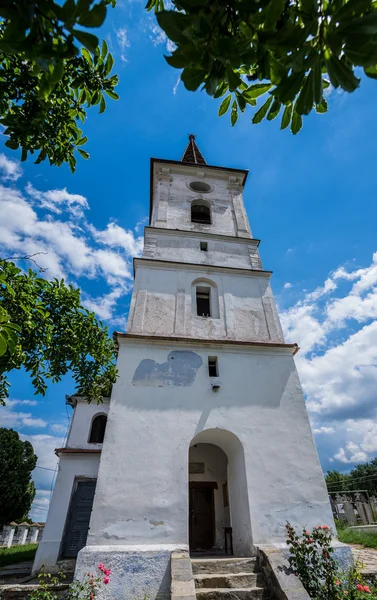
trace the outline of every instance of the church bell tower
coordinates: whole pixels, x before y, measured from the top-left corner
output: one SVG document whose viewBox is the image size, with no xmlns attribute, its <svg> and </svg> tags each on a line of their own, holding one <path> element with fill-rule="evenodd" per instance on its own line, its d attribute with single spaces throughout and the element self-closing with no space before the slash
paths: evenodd
<svg viewBox="0 0 377 600">
<path fill-rule="evenodd" d="M 132 589 L 152 597 L 167 593 L 167 571 L 172 549 L 206 552 L 224 552 L 225 534 L 231 533 L 235 556 L 252 556 L 259 544 L 284 544 L 286 520 L 297 526 L 332 525 L 333 519 L 293 357 L 298 345 L 285 343 L 270 283 L 271 271 L 263 269 L 256 239 L 252 236 L 243 200 L 243 192 L 249 171 L 206 164 L 192 134 L 181 161 L 151 158 L 150 225 L 146 227 L 143 256 L 134 259 L 135 277 L 127 333 L 117 333 L 119 378 L 112 392 L 87 545 L 79 554 L 79 567 L 84 573 L 96 560 L 124 569 L 124 598 L 136 597 Z M 147 576 L 154 583 L 143 582 Z"/>
</svg>

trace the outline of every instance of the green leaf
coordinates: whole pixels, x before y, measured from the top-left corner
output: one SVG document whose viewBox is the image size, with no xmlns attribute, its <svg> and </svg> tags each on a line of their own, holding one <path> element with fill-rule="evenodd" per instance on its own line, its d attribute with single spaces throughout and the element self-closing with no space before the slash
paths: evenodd
<svg viewBox="0 0 377 600">
<path fill-rule="evenodd" d="M 78 23 L 86 27 L 100 27 L 103 23 L 106 17 L 107 10 L 105 5 L 101 3 L 96 5 L 89 11 L 88 11 L 78 19 Z"/>
<path fill-rule="evenodd" d="M 243 96 L 242 94 L 237 91 L 236 92 L 236 97 L 239 108 L 242 111 L 240 112 L 244 112 L 246 108 L 246 100 Z"/>
<path fill-rule="evenodd" d="M 276 99 L 274 99 L 274 101 L 269 111 L 267 116 L 267 120 L 271 120 L 275 119 L 278 115 L 281 109 L 281 103 Z"/>
<path fill-rule="evenodd" d="M 83 56 L 90 66 L 94 65 L 93 64 L 93 61 L 90 53 L 86 48 L 82 48 L 82 50 L 81 51 Z"/>
<path fill-rule="evenodd" d="M 238 119 L 238 109 L 236 100 L 235 100 L 232 105 L 231 116 L 231 123 L 232 127 L 235 125 Z"/>
<path fill-rule="evenodd" d="M 326 113 L 328 109 L 328 105 L 327 100 L 323 97 L 320 102 L 321 103 L 316 104 L 316 112 L 321 114 Z"/>
<path fill-rule="evenodd" d="M 272 84 L 254 84 L 250 86 L 243 92 L 243 95 L 247 101 L 254 99 L 264 94 L 270 90 L 272 86 Z"/>
<path fill-rule="evenodd" d="M 205 74 L 206 76 L 206 71 L 202 69 L 197 69 L 188 67 L 183 70 L 181 75 L 181 79 L 185 86 L 189 91 L 196 91 L 199 86 L 204 82 Z"/>
<path fill-rule="evenodd" d="M 266 115 L 267 112 L 273 100 L 274 99 L 271 95 L 267 100 L 255 114 L 252 120 L 252 124 L 257 124 L 261 122 Z"/>
<path fill-rule="evenodd" d="M 110 97 L 115 100 L 117 100 L 119 99 L 119 95 L 115 92 L 113 90 L 105 89 L 105 93 Z"/>
<path fill-rule="evenodd" d="M 377 79 L 377 66 L 373 66 L 373 67 L 364 68 L 364 71 L 367 76 L 374 79 Z"/>
<path fill-rule="evenodd" d="M 104 60 L 108 52 L 108 48 L 107 44 L 105 40 L 103 40 L 102 43 L 102 47 L 101 56 L 102 60 Z"/>
<path fill-rule="evenodd" d="M 313 107 L 314 100 L 313 77 L 313 71 L 310 71 L 309 75 L 306 78 L 303 85 L 299 95 L 295 106 L 295 110 L 298 114 L 302 115 L 303 114 L 308 115 L 311 111 Z"/>
<path fill-rule="evenodd" d="M 77 149 L 80 154 L 85 160 L 89 159 L 90 156 L 88 152 L 80 148 L 77 148 Z"/>
<path fill-rule="evenodd" d="M 100 103 L 100 108 L 99 112 L 100 114 L 104 112 L 106 109 L 106 102 L 104 96 L 102 95 Z"/>
<path fill-rule="evenodd" d="M 281 127 L 282 130 L 287 128 L 289 125 L 291 121 L 292 112 L 293 106 L 294 105 L 290 104 L 286 106 L 282 116 Z"/>
<path fill-rule="evenodd" d="M 0 331 L 0 356 L 4 355 L 6 353 L 7 349 L 7 345 L 4 334 L 3 334 L 1 330 Z"/>
<path fill-rule="evenodd" d="M 323 91 L 323 86 L 321 68 L 320 58 L 318 58 L 314 65 L 312 70 L 313 74 L 313 98 L 315 103 L 319 103 L 322 97 Z"/>
<path fill-rule="evenodd" d="M 345 91 L 352 92 L 359 87 L 360 79 L 354 76 L 353 70 L 335 56 L 331 56 L 326 62 L 327 71 L 329 76 L 330 80 L 334 87 L 342 87 Z"/>
<path fill-rule="evenodd" d="M 64 73 L 64 62 L 65 61 L 61 60 L 55 64 L 52 72 L 49 79 L 50 79 L 51 83 L 55 84 L 59 82 L 61 79 Z"/>
<path fill-rule="evenodd" d="M 230 93 L 222 102 L 219 109 L 218 114 L 218 116 L 222 116 L 227 112 L 229 108 L 232 95 Z"/>
<path fill-rule="evenodd" d="M 291 125 L 291 133 L 296 134 L 301 130 L 302 126 L 302 116 L 295 111 L 293 113 Z"/>
<path fill-rule="evenodd" d="M 187 38 L 184 34 L 185 28 L 190 26 L 190 21 L 188 17 L 180 12 L 163 10 L 163 11 L 157 13 L 156 16 L 159 26 L 164 30 L 167 35 L 169 39 L 176 43 L 183 43 L 187 42 Z"/>
<path fill-rule="evenodd" d="M 239 86 L 242 82 L 242 80 L 239 74 L 232 69 L 232 68 L 228 67 L 227 72 L 227 77 L 230 91 L 235 91 Z"/>
<path fill-rule="evenodd" d="M 98 38 L 92 34 L 82 31 L 74 29 L 73 28 L 72 32 L 75 38 L 87 48 L 90 52 L 94 54 L 95 51 L 98 44 Z"/>
<path fill-rule="evenodd" d="M 5 142 L 5 146 L 13 150 L 17 150 L 19 146 L 18 142 L 12 139 L 10 139 Z"/>
<path fill-rule="evenodd" d="M 274 55 L 270 51 L 269 55 L 270 75 L 271 82 L 275 85 L 278 85 L 283 77 L 286 76 L 287 72 L 286 68 L 276 59 Z"/>
<path fill-rule="evenodd" d="M 113 68 L 114 62 L 113 56 L 109 53 L 105 64 L 105 70 L 104 72 L 105 76 L 108 76 Z"/>
<path fill-rule="evenodd" d="M 228 82 L 222 82 L 218 87 L 216 91 L 213 96 L 213 98 L 217 98 L 221 97 L 228 91 L 229 87 L 227 83 Z"/>
<path fill-rule="evenodd" d="M 271 93 L 277 98 L 284 104 L 286 104 L 293 101 L 295 97 L 301 88 L 302 83 L 305 75 L 305 70 L 297 73 L 293 72 L 289 77 L 283 78 L 279 85 L 274 89 Z"/>
<path fill-rule="evenodd" d="M 76 146 L 80 146 L 85 144 L 86 142 L 87 144 L 88 138 L 86 136 L 81 138 L 76 142 Z"/>
<path fill-rule="evenodd" d="M 263 26 L 264 30 L 275 30 L 277 21 L 284 10 L 284 0 L 270 0 L 267 4 L 267 8 Z"/>
</svg>

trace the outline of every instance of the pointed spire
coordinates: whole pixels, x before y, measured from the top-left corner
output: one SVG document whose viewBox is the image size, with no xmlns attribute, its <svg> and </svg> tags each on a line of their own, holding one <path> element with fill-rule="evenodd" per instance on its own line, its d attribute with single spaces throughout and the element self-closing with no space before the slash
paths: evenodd
<svg viewBox="0 0 377 600">
<path fill-rule="evenodd" d="M 189 141 L 186 149 L 181 160 L 182 162 L 187 163 L 205 165 L 206 162 L 197 146 L 195 142 L 195 135 L 191 134 L 189 136 Z"/>
</svg>

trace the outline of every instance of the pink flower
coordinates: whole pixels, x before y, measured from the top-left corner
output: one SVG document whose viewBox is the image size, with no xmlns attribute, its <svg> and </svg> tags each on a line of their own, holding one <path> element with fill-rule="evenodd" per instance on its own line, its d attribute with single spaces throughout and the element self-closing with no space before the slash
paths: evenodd
<svg viewBox="0 0 377 600">
<path fill-rule="evenodd" d="M 365 591 L 363 592 L 370 593 L 371 593 L 370 588 L 368 586 L 364 586 L 363 590 Z"/>
<path fill-rule="evenodd" d="M 106 575 L 103 579 L 103 583 L 106 584 L 108 584 L 110 582 L 110 578 L 107 576 Z"/>
<path fill-rule="evenodd" d="M 102 571 L 103 571 L 105 567 L 104 566 L 101 562 L 98 566 L 98 569 Z"/>
<path fill-rule="evenodd" d="M 338 587 L 340 584 L 340 580 L 338 580 L 335 582 Z"/>
<path fill-rule="evenodd" d="M 363 591 L 363 586 L 360 584 L 359 584 L 355 587 L 357 587 L 357 590 L 362 591 Z"/>
<path fill-rule="evenodd" d="M 310 532 L 309 531 L 305 531 L 305 535 L 310 536 Z"/>
<path fill-rule="evenodd" d="M 104 572 L 105 575 L 107 576 L 111 575 L 111 569 L 105 569 Z"/>
<path fill-rule="evenodd" d="M 325 525 L 322 527 L 324 530 L 328 530 L 329 528 L 329 526 Z"/>
<path fill-rule="evenodd" d="M 346 591 L 344 593 L 345 595 L 349 595 L 347 594 L 350 592 Z"/>
</svg>

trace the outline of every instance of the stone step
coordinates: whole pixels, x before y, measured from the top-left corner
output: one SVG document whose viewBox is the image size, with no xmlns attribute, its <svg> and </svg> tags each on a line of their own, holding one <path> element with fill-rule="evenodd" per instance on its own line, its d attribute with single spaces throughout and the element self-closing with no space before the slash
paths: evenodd
<svg viewBox="0 0 377 600">
<path fill-rule="evenodd" d="M 196 590 L 196 596 L 197 600 L 265 600 L 270 597 L 268 589 L 264 587 L 252 587 L 248 588 L 239 588 L 241 589 L 233 588 L 234 589 L 228 588 L 202 588 Z"/>
<path fill-rule="evenodd" d="M 253 573 L 248 572 L 244 573 L 238 573 L 220 574 L 214 573 L 210 574 L 206 573 L 197 575 L 195 577 L 195 584 L 196 588 L 241 588 L 262 587 L 264 584 L 264 576 L 260 573 Z"/>
<path fill-rule="evenodd" d="M 194 575 L 201 574 L 210 574 L 214 573 L 221 574 L 234 573 L 232 574 L 245 573 L 254 573 L 257 569 L 257 565 L 256 558 L 213 558 L 211 559 L 191 559 L 193 572 Z"/>
</svg>

